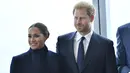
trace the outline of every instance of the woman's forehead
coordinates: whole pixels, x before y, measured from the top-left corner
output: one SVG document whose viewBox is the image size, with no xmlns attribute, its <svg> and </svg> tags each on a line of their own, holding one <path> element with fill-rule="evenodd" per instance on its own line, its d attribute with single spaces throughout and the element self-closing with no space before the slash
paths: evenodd
<svg viewBox="0 0 130 73">
<path fill-rule="evenodd" d="M 28 33 L 41 33 L 39 29 L 36 27 L 31 27 L 28 31 Z"/>
</svg>

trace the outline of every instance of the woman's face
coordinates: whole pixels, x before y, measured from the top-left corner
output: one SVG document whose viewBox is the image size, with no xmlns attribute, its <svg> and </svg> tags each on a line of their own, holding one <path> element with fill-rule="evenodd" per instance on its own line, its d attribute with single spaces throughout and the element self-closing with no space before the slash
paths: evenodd
<svg viewBox="0 0 130 73">
<path fill-rule="evenodd" d="M 31 27 L 28 31 L 28 41 L 31 48 L 32 49 L 34 50 L 39 49 L 43 47 L 45 42 L 47 38 L 47 37 L 44 36 L 37 27 Z"/>
</svg>

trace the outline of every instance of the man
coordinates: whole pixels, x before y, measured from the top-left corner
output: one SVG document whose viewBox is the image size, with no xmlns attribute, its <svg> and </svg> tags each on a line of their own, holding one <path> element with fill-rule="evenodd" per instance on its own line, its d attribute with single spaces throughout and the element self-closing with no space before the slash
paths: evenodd
<svg viewBox="0 0 130 73">
<path fill-rule="evenodd" d="M 119 27 L 118 26 L 117 35 L 117 61 L 118 69 L 119 73 L 126 73 L 130 72 L 130 23 L 126 23 L 128 24 L 123 25 Z"/>
<path fill-rule="evenodd" d="M 70 67 L 72 69 L 73 73 L 117 73 L 116 65 L 116 61 L 114 52 L 113 43 L 111 40 L 104 38 L 92 31 L 91 26 L 94 19 L 95 11 L 94 6 L 90 4 L 82 1 L 82 2 L 77 3 L 74 7 L 73 11 L 74 19 L 74 25 L 77 30 L 76 32 L 72 32 L 58 37 L 57 48 L 57 53 L 61 55 L 65 56 L 66 60 L 66 61 Z M 82 36 L 82 40 L 81 38 Z"/>
</svg>

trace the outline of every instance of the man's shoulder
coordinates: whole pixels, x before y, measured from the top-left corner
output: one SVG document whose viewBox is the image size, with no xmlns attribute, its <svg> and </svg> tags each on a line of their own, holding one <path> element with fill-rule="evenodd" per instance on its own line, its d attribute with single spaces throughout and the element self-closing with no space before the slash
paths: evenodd
<svg viewBox="0 0 130 73">
<path fill-rule="evenodd" d="M 71 32 L 58 36 L 58 38 L 69 38 L 74 36 L 76 32 Z"/>
<path fill-rule="evenodd" d="M 111 42 L 113 41 L 109 39 L 96 33 L 93 33 L 93 35 L 98 39 L 96 40 L 100 40 L 100 42 Z"/>
<path fill-rule="evenodd" d="M 126 23 L 126 24 L 119 26 L 118 29 L 124 29 L 130 27 L 130 23 Z"/>
</svg>

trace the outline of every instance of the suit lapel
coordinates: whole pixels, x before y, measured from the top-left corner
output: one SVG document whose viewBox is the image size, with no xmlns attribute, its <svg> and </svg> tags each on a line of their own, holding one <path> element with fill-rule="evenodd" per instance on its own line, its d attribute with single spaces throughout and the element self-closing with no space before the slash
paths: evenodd
<svg viewBox="0 0 130 73">
<path fill-rule="evenodd" d="M 72 68 L 74 73 L 78 73 L 78 67 L 75 59 L 74 52 L 74 39 L 76 32 L 75 32 L 71 34 L 67 43 L 69 47 L 68 50 L 69 53 L 68 54 L 69 58 L 70 56 L 71 62 L 69 62 L 71 67 Z"/>
<path fill-rule="evenodd" d="M 74 50 L 73 47 L 74 49 L 74 42 L 73 44 L 74 40 L 75 33 L 72 33 L 69 38 L 69 39 L 67 43 L 69 48 L 68 47 L 69 54 L 72 58 L 75 62 Z"/>
<path fill-rule="evenodd" d="M 93 58 L 94 51 L 96 51 L 95 48 L 95 47 L 98 48 L 98 46 L 96 45 L 98 41 L 97 41 L 96 37 L 96 33 L 93 33 L 91 38 L 90 41 L 87 51 L 85 57 L 85 63 L 84 68 L 86 68 L 89 64 L 90 63 L 92 58 Z"/>
</svg>

